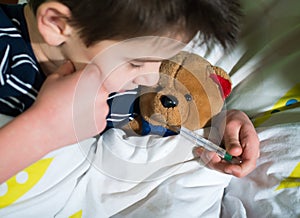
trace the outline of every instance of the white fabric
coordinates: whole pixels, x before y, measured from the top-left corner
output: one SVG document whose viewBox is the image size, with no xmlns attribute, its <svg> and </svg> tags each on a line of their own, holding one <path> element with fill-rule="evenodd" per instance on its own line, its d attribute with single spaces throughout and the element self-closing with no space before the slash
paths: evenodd
<svg viewBox="0 0 300 218">
<path fill-rule="evenodd" d="M 38 182 L 13 203 L 0 210 L 0 217 L 10 218 L 17 217 L 69 217 L 82 210 L 82 217 L 172 217 L 180 216 L 195 217 L 219 217 L 221 209 L 221 201 L 224 191 L 232 176 L 207 169 L 199 162 L 195 160 L 192 152 L 194 145 L 179 136 L 161 138 L 156 136 L 134 137 L 126 137 L 122 130 L 112 129 L 99 138 L 96 152 L 94 140 L 88 140 L 78 145 L 74 145 L 52 152 L 36 163 L 36 165 L 49 158 L 53 158 L 50 165 L 46 166 L 46 172 L 41 172 L 40 167 L 32 171 L 28 168 L 21 172 L 27 172 L 29 178 L 23 184 L 27 183 L 35 176 L 31 173 L 42 174 Z M 5 186 L 9 191 L 12 178 L 0 186 L 0 200 L 5 200 L 14 194 L 5 193 Z M 9 119 L 5 116 L 0 116 L 3 125 Z M 13 186 L 13 190 L 18 190 L 19 186 Z M 204 133 L 199 130 L 199 134 Z"/>
<path fill-rule="evenodd" d="M 124 138 L 124 134 L 121 130 L 115 129 L 111 129 L 100 138 L 96 155 L 93 165 L 79 184 L 80 188 L 76 188 L 71 199 L 67 204 L 64 211 L 63 210 L 59 217 L 66 217 L 73 206 L 72 200 L 82 199 L 84 211 L 84 217 L 154 217 L 169 217 L 180 216 L 197 217 L 206 215 L 213 216 L 219 216 L 222 196 L 224 189 L 232 177 L 215 171 L 209 170 L 193 159 L 192 150 L 193 146 L 184 139 L 178 136 L 162 139 L 154 136 L 134 137 Z M 146 158 L 142 158 L 135 159 L 139 156 L 142 156 Z M 204 205 L 199 208 L 198 205 Z"/>
</svg>

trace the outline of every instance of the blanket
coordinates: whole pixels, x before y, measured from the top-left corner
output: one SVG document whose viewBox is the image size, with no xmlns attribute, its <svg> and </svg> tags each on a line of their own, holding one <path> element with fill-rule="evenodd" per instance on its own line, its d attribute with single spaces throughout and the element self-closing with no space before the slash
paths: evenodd
<svg viewBox="0 0 300 218">
<path fill-rule="evenodd" d="M 101 136 L 98 141 L 92 139 L 52 152 L 39 161 L 16 175 L 0 186 L 0 217 L 97 217 L 166 217 L 183 216 L 194 217 L 210 215 L 219 216 L 221 209 L 221 201 L 224 193 L 224 189 L 229 183 L 231 176 L 207 169 L 204 165 L 195 159 L 192 153 L 193 145 L 180 136 L 161 138 L 156 136 L 134 137 L 127 137 L 121 129 L 111 129 Z M 0 120 L 6 120 L 5 116 L 0 116 Z M 202 130 L 198 134 L 205 134 Z"/>
</svg>

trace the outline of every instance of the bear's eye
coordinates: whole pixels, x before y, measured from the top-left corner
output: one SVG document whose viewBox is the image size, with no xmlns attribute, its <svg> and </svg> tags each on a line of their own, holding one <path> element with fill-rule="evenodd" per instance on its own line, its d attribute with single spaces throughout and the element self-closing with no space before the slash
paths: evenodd
<svg viewBox="0 0 300 218">
<path fill-rule="evenodd" d="M 187 101 L 192 101 L 192 96 L 189 94 L 185 94 L 184 96 Z"/>
</svg>

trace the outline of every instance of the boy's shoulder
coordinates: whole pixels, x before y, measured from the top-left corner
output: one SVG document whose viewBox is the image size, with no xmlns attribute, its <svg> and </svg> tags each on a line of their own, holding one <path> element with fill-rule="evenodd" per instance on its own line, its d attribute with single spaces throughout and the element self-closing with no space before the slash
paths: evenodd
<svg viewBox="0 0 300 218">
<path fill-rule="evenodd" d="M 0 4 L 0 23 L 1 27 L 8 27 L 17 24 L 18 20 L 23 19 L 24 19 L 24 15 L 23 8 L 24 10 L 24 5 L 12 5 Z"/>
<path fill-rule="evenodd" d="M 21 54 L 25 54 L 31 58 L 36 63 L 36 59 L 34 53 L 31 47 L 30 38 L 28 33 L 26 20 L 24 14 L 24 5 L 10 5 L 0 4 L 0 62 L 5 61 L 5 56 L 10 56 L 11 61 L 17 57 L 13 57 Z"/>
<path fill-rule="evenodd" d="M 27 38 L 28 36 L 25 18 L 24 15 L 24 5 L 10 5 L 0 4 L 0 35 L 1 41 L 14 40 L 12 39 L 21 38 Z"/>
</svg>

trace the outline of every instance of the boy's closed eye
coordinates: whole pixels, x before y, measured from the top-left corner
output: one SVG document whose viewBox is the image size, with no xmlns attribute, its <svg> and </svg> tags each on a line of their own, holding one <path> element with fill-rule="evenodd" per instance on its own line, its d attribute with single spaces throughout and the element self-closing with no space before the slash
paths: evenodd
<svg viewBox="0 0 300 218">
<path fill-rule="evenodd" d="M 163 60 L 161 59 L 157 59 L 149 58 L 143 59 L 145 58 L 140 58 L 136 59 L 133 59 L 133 60 L 129 62 L 130 66 L 134 68 L 141 68 L 145 66 L 145 63 L 155 63 L 159 62 L 159 63 Z"/>
<path fill-rule="evenodd" d="M 133 62 L 129 62 L 130 66 L 133 68 L 140 68 L 144 66 L 144 63 L 139 61 L 131 61 Z"/>
</svg>

